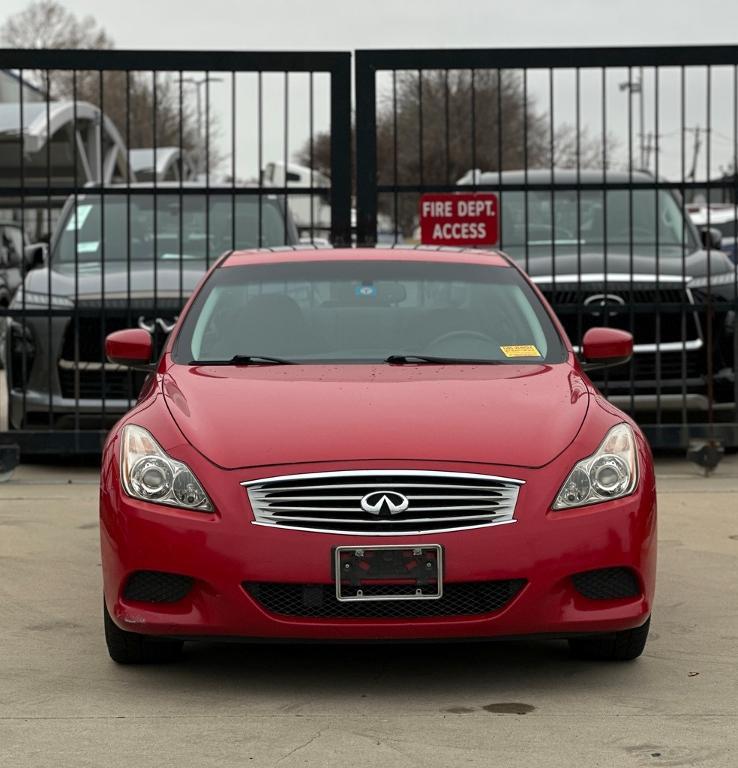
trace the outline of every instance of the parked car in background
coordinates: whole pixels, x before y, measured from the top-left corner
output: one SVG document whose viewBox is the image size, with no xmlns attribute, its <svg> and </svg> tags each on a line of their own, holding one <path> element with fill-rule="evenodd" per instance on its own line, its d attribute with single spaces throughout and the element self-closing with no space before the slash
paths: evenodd
<svg viewBox="0 0 738 768">
<path fill-rule="evenodd" d="M 8 308 L 13 296 L 22 282 L 24 274 L 33 268 L 42 264 L 44 250 L 45 246 L 41 243 L 31 247 L 20 223 L 0 221 L 0 309 Z M 0 369 L 4 368 L 5 362 L 5 351 L 6 325 L 4 318 L 0 318 Z"/>
<path fill-rule="evenodd" d="M 82 193 L 67 200 L 52 240 L 46 267 L 30 272 L 10 305 L 22 315 L 9 320 L 6 360 L 10 393 L 10 423 L 12 428 L 107 428 L 131 406 L 146 376 L 104 361 L 104 338 L 110 331 L 135 325 L 150 332 L 158 347 L 170 331 L 191 291 L 213 261 L 233 247 L 278 246 L 297 243 L 296 227 L 281 201 L 268 196 L 230 194 L 229 188 L 212 188 L 208 194 L 179 191 L 181 186 L 159 184 L 155 196 L 148 185 L 110 188 L 104 195 Z"/>
<path fill-rule="evenodd" d="M 690 207 L 689 211 L 692 222 L 701 230 L 711 229 L 720 234 L 716 240 L 721 250 L 728 254 L 734 263 L 738 263 L 738 207 L 734 205 L 712 205 L 708 207 L 701 206 L 695 209 Z"/>
<path fill-rule="evenodd" d="M 11 294 L 10 289 L 6 282 L 5 276 L 0 273 L 0 308 L 5 308 L 9 306 Z M 4 328 L 0 326 L 0 340 L 4 339 Z M 0 368 L 3 368 L 3 357 L 0 353 Z"/>
<path fill-rule="evenodd" d="M 174 660 L 186 640 L 203 638 L 384 641 L 505 637 L 544 634 L 568 639 L 575 655 L 591 659 L 632 660 L 645 649 L 655 585 L 656 531 L 655 479 L 648 444 L 634 422 L 603 399 L 583 372 L 587 367 L 620 364 L 632 353 L 632 336 L 617 329 L 589 329 L 579 361 L 559 322 L 525 275 L 504 254 L 475 251 L 382 248 L 231 253 L 209 271 L 155 363 L 150 335 L 135 327 L 107 336 L 108 359 L 153 370 L 139 402 L 108 435 L 102 461 L 100 505 L 105 634 L 110 657 L 122 664 Z"/>
<path fill-rule="evenodd" d="M 261 184 L 265 187 L 274 187 L 314 189 L 313 194 L 296 192 L 280 196 L 287 201 L 292 216 L 300 234 L 314 235 L 316 231 L 327 235 L 331 225 L 331 181 L 326 175 L 314 169 L 294 163 L 270 162 L 263 169 L 261 175 Z"/>
<path fill-rule="evenodd" d="M 131 170 L 138 182 L 194 181 L 197 175 L 196 164 L 191 152 L 184 150 L 179 147 L 165 147 L 129 149 L 127 154 Z"/>
<path fill-rule="evenodd" d="M 14 222 L 0 222 L 0 278 L 4 286 L 0 291 L 0 307 L 9 305 L 12 296 L 22 282 L 24 271 L 31 265 L 27 263 L 27 250 L 28 242 L 21 225 Z"/>
<path fill-rule="evenodd" d="M 702 235 L 684 213 L 680 199 L 670 189 L 655 190 L 653 175 L 634 171 L 630 191 L 630 173 L 620 172 L 554 170 L 532 170 L 497 173 L 470 172 L 458 182 L 466 187 L 475 183 L 499 188 L 501 248 L 523 266 L 553 306 L 577 348 L 588 328 L 602 324 L 630 331 L 634 337 L 634 353 L 631 365 L 591 374 L 611 401 L 647 422 L 658 411 L 660 423 L 688 421 L 705 422 L 710 405 L 708 380 L 707 315 L 704 305 L 708 284 L 711 303 L 733 302 L 735 273 L 731 259 L 716 247 L 708 232 Z M 733 312 L 712 314 L 712 363 L 715 416 L 732 420 L 734 397 Z M 551 189 L 519 191 L 524 184 L 553 185 Z M 577 189 L 577 184 L 603 185 L 601 189 Z"/>
</svg>

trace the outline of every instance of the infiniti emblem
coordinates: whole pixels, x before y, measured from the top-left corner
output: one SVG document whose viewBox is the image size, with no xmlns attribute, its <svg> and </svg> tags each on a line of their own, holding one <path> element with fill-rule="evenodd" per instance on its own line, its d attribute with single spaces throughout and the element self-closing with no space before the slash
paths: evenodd
<svg viewBox="0 0 738 768">
<path fill-rule="evenodd" d="M 625 301 L 622 297 L 615 294 L 594 294 L 584 299 L 583 305 L 591 309 L 590 314 L 599 317 L 606 311 L 608 316 L 613 316 L 618 314 L 619 308 L 625 306 Z"/>
<path fill-rule="evenodd" d="M 380 516 L 400 514 L 409 508 L 409 502 L 408 498 L 399 492 L 391 491 L 375 491 L 364 496 L 361 500 L 360 504 L 362 509 L 368 513 Z"/>
<path fill-rule="evenodd" d="M 147 318 L 143 315 L 138 318 L 138 327 L 152 334 L 155 332 L 157 326 L 166 334 L 170 333 L 173 329 L 176 323 L 177 317 L 175 317 L 171 320 L 159 317 L 153 318 Z"/>
</svg>

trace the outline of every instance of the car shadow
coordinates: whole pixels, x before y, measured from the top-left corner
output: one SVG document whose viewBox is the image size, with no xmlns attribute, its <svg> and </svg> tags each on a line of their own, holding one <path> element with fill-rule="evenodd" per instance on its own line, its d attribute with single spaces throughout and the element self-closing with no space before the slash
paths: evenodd
<svg viewBox="0 0 738 768">
<path fill-rule="evenodd" d="M 606 683 L 614 676 L 622 678 L 625 669 L 636 675 L 636 665 L 586 663 L 571 658 L 565 640 L 524 640 L 516 641 L 450 642 L 355 644 L 222 643 L 205 642 L 187 644 L 182 662 L 168 666 L 139 668 L 135 674 L 139 691 L 144 688 L 175 694 L 218 691 L 218 696 L 242 701 L 245 693 L 250 703 L 284 698 L 286 710 L 298 709 L 319 695 L 321 701 L 355 702 L 361 698 L 395 704 L 411 700 L 455 715 L 485 709 L 489 712 L 525 714 L 536 708 L 530 700 L 543 690 L 571 687 L 573 693 Z M 469 701 L 479 702 L 470 708 Z"/>
</svg>

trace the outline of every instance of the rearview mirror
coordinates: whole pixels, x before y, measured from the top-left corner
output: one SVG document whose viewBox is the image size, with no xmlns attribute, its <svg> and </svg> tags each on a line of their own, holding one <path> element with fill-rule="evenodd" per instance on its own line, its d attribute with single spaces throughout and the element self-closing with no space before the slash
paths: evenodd
<svg viewBox="0 0 738 768">
<path fill-rule="evenodd" d="M 720 249 L 722 238 L 722 234 L 720 230 L 712 227 L 705 227 L 700 229 L 700 233 L 703 246 L 708 249 Z"/>
<path fill-rule="evenodd" d="M 48 252 L 48 243 L 41 242 L 25 246 L 24 251 L 24 262 L 26 271 L 28 271 L 43 266 L 46 260 Z"/>
<path fill-rule="evenodd" d="M 142 329 L 126 329 L 111 333 L 106 337 L 105 346 L 106 355 L 109 361 L 120 365 L 148 370 L 152 369 L 153 342 L 150 333 Z"/>
<path fill-rule="evenodd" d="M 629 361 L 633 353 L 633 336 L 628 332 L 614 328 L 601 327 L 588 329 L 584 336 L 582 346 L 582 367 L 586 370 L 591 370 L 624 364 Z"/>
</svg>

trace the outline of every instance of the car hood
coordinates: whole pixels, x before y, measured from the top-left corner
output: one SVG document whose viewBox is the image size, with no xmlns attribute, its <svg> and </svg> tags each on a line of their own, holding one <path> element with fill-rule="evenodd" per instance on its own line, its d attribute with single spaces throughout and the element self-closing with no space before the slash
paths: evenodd
<svg viewBox="0 0 738 768">
<path fill-rule="evenodd" d="M 574 440 L 587 413 L 589 394 L 582 377 L 568 364 L 552 365 L 408 366 L 372 365 L 299 365 L 234 367 L 170 365 L 161 382 L 168 408 L 187 440 L 213 463 L 228 469 L 264 465 L 361 460 L 411 460 L 484 463 L 537 467 L 550 462 Z"/>
<path fill-rule="evenodd" d="M 734 267 L 729 257 L 721 251 L 713 250 L 709 252 L 702 250 L 684 254 L 681 247 L 663 246 L 658 248 L 635 245 L 632 255 L 627 248 L 610 246 L 605 254 L 602 247 L 582 246 L 580 250 L 570 244 L 556 244 L 555 249 L 550 245 L 542 246 L 529 246 L 527 253 L 523 247 L 503 248 L 531 277 L 538 278 L 556 275 L 557 279 L 567 275 L 625 274 L 652 275 L 670 275 L 691 277 L 716 276 L 733 271 Z"/>
<path fill-rule="evenodd" d="M 166 296 L 179 295 L 181 286 L 181 293 L 184 298 L 188 297 L 206 270 L 206 262 L 198 261 L 184 262 L 181 269 L 179 261 L 160 261 L 155 269 L 151 262 L 130 262 L 130 268 L 126 262 L 106 262 L 103 268 L 100 263 L 79 263 L 76 278 L 74 263 L 56 264 L 29 272 L 25 281 L 26 290 L 45 294 L 50 292 L 54 296 L 77 297 L 88 299 L 96 297 L 117 298 L 144 296 Z"/>
</svg>

